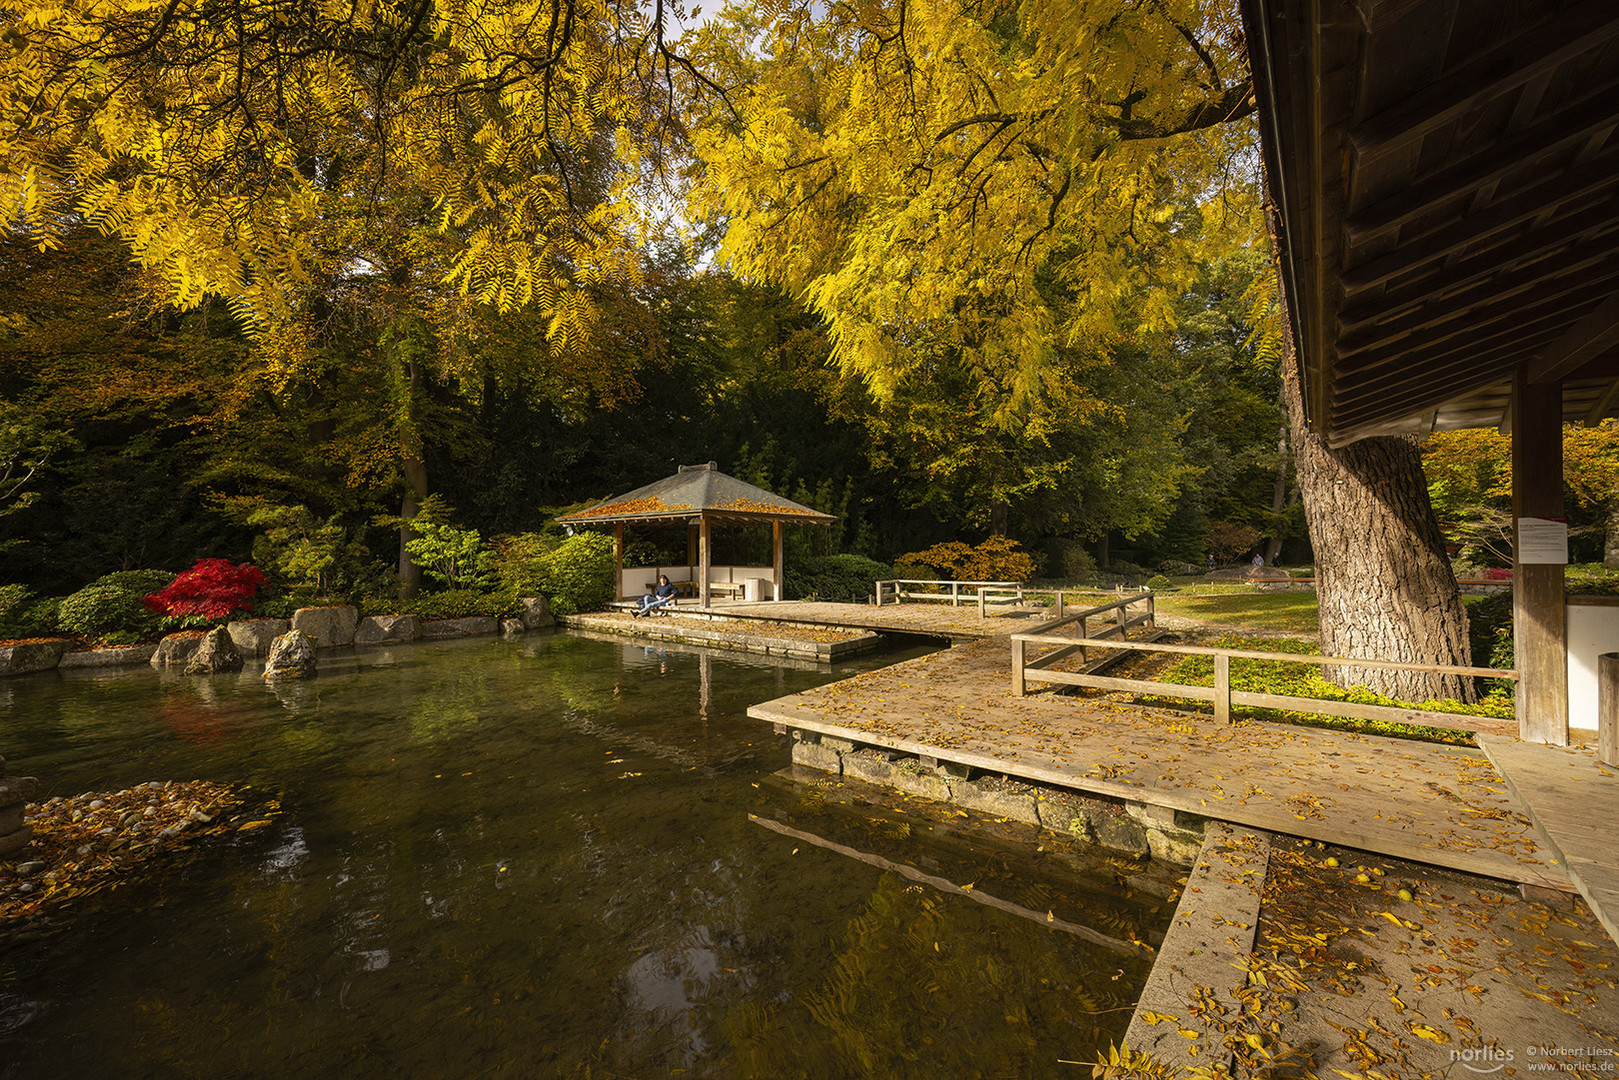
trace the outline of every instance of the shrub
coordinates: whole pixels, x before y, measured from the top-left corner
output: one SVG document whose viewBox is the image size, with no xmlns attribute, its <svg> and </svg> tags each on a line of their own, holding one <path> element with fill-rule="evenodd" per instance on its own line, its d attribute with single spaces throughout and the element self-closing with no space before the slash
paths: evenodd
<svg viewBox="0 0 1619 1080">
<path fill-rule="evenodd" d="M 520 596 L 532 596 L 543 592 L 547 570 L 545 561 L 558 544 L 555 538 L 531 532 L 505 535 L 493 538 L 493 571 L 499 589 Z"/>
<path fill-rule="evenodd" d="M 490 594 L 468 589 L 460 589 L 420 595 L 409 600 L 399 601 L 392 606 L 394 613 L 416 615 L 425 619 L 463 618 L 478 616 L 513 616 L 519 613 L 521 605 L 514 594 Z"/>
<path fill-rule="evenodd" d="M 1513 631 L 1513 598 L 1510 591 L 1486 597 L 1467 606 L 1469 642 L 1474 666 L 1482 666 L 1511 669 L 1515 663 Z M 1516 683 L 1481 679 L 1476 681 L 1479 692 L 1498 697 L 1512 697 Z"/>
<path fill-rule="evenodd" d="M 942 543 L 920 552 L 909 553 L 900 557 L 897 563 L 918 565 L 929 568 L 935 577 L 950 580 L 976 580 L 1021 581 L 1033 577 L 1036 571 L 1035 561 L 1029 554 L 1018 550 L 1018 542 L 1005 537 L 990 537 L 974 548 L 957 541 Z"/>
<path fill-rule="evenodd" d="M 807 557 L 797 561 L 788 567 L 785 575 L 784 590 L 788 598 L 851 602 L 863 602 L 875 592 L 874 582 L 898 576 L 895 570 L 881 563 L 853 554 L 838 554 L 829 556 Z"/>
<path fill-rule="evenodd" d="M 136 640 L 155 638 L 163 632 L 164 619 L 146 606 L 145 597 L 166 588 L 176 576 L 162 570 L 117 571 L 106 575 L 61 601 L 59 619 L 63 628 L 89 638 L 106 638 L 110 635 L 132 636 Z"/>
<path fill-rule="evenodd" d="M 584 533 L 564 539 L 545 559 L 545 581 L 542 591 L 549 597 L 553 613 L 566 614 L 599 610 L 614 596 L 616 590 L 613 580 L 614 547 L 612 539 L 599 533 Z"/>
<path fill-rule="evenodd" d="M 1161 592 L 1173 589 L 1173 584 L 1169 578 L 1160 574 L 1152 576 L 1146 583 L 1146 588 L 1154 592 Z"/>
<path fill-rule="evenodd" d="M 1063 581 L 1072 582 L 1084 581 L 1096 572 L 1097 566 L 1094 557 L 1080 542 L 1069 538 L 1056 538 L 1046 543 L 1047 572 L 1050 577 Z"/>
<path fill-rule="evenodd" d="M 0 587 L 0 639 L 33 637 L 55 629 L 58 621 L 58 601 L 48 598 L 39 600 L 25 585 L 13 584 Z"/>
<path fill-rule="evenodd" d="M 194 616 L 206 620 L 222 619 L 238 611 L 253 611 L 255 595 L 267 580 L 263 572 L 250 563 L 234 565 L 224 558 L 204 558 L 177 577 L 162 590 L 145 598 L 145 604 L 152 612 L 173 617 Z"/>
</svg>

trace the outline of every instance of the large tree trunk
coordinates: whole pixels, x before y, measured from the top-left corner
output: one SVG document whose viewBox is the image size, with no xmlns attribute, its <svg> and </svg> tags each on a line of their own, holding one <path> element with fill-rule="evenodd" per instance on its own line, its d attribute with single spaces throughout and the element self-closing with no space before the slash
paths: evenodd
<svg viewBox="0 0 1619 1080">
<path fill-rule="evenodd" d="M 1327 655 L 1397 660 L 1417 664 L 1466 666 L 1471 663 L 1466 616 L 1429 498 L 1418 447 L 1414 439 L 1382 437 L 1366 439 L 1335 451 L 1306 427 L 1292 357 L 1284 357 L 1284 378 L 1297 475 L 1314 548 L 1322 651 Z M 1475 699 L 1471 680 L 1460 676 L 1346 667 L 1326 670 L 1328 678 L 1343 685 L 1358 684 L 1393 698 L 1416 702 L 1437 698 Z"/>
<path fill-rule="evenodd" d="M 420 502 L 427 494 L 427 474 L 422 441 L 415 408 L 422 375 L 420 365 L 412 360 L 408 365 L 408 378 L 399 429 L 402 467 L 405 483 L 405 491 L 402 499 L 400 516 L 406 523 L 399 529 L 399 551 L 398 574 L 400 580 L 399 599 L 413 599 L 420 591 L 422 571 L 408 550 L 407 543 L 418 535 L 408 524 L 418 514 Z"/>
</svg>

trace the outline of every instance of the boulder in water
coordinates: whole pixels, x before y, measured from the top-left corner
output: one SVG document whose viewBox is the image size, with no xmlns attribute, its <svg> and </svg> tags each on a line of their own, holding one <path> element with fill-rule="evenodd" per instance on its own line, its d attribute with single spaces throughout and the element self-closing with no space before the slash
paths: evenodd
<svg viewBox="0 0 1619 1080">
<path fill-rule="evenodd" d="M 316 656 L 314 646 L 305 635 L 296 630 L 291 630 L 273 639 L 263 675 L 265 679 L 300 679 L 313 677 L 316 672 Z"/>
<path fill-rule="evenodd" d="M 208 674 L 241 670 L 244 660 L 227 629 L 221 625 L 207 632 L 184 670 L 186 675 Z"/>
</svg>

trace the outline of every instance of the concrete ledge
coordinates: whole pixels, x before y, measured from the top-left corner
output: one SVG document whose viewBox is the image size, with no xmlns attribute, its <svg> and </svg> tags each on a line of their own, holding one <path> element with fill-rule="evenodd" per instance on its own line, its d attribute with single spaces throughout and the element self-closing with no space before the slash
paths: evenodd
<svg viewBox="0 0 1619 1080">
<path fill-rule="evenodd" d="M 1206 1039 L 1190 1040 L 1179 1034 L 1189 1004 L 1201 989 L 1235 1013 L 1241 1010 L 1232 988 L 1244 985 L 1243 965 L 1254 945 L 1264 881 L 1269 867 L 1269 834 L 1211 821 L 1198 859 L 1185 885 L 1179 904 L 1125 1035 L 1125 1042 L 1132 1051 L 1149 1053 L 1171 1068 L 1218 1069 L 1222 1063 L 1210 1058 Z M 1168 1018 L 1153 1024 L 1147 1014 Z"/>
</svg>

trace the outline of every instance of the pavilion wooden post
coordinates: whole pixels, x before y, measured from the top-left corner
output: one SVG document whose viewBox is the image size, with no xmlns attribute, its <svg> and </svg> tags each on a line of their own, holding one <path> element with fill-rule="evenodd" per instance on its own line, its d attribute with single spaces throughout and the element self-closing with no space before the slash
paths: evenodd
<svg viewBox="0 0 1619 1080">
<path fill-rule="evenodd" d="M 782 521 L 776 519 L 772 524 L 773 578 L 773 601 L 778 602 L 783 599 L 784 579 L 784 527 Z"/>
<path fill-rule="evenodd" d="M 699 558 L 699 524 L 695 521 L 689 521 L 688 526 L 688 541 L 687 562 L 688 566 L 696 566 Z"/>
<path fill-rule="evenodd" d="M 705 609 L 710 606 L 710 589 L 709 578 L 711 562 L 711 533 L 710 520 L 706 514 L 699 517 L 699 594 L 700 606 Z"/>
<path fill-rule="evenodd" d="M 614 522 L 614 591 L 615 599 L 622 600 L 626 598 L 624 594 L 622 568 L 624 546 L 623 539 L 623 522 Z"/>
<path fill-rule="evenodd" d="M 1515 666 L 1521 674 L 1515 703 L 1520 738 L 1559 746 L 1568 744 L 1567 634 L 1563 564 L 1520 562 L 1521 544 L 1516 529 L 1521 518 L 1563 518 L 1562 395 L 1560 383 L 1532 383 L 1521 369 L 1514 381 L 1511 409 L 1512 469 L 1515 538 L 1513 599 Z"/>
</svg>

